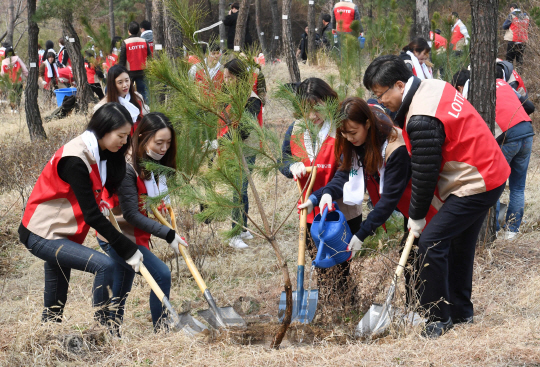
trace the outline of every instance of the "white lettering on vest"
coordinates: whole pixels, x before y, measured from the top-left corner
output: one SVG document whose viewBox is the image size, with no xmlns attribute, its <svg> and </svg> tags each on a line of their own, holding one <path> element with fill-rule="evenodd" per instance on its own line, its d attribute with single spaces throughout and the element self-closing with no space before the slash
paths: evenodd
<svg viewBox="0 0 540 367">
<path fill-rule="evenodd" d="M 332 165 L 333 164 L 317 164 L 317 168 L 325 169 L 326 168 L 331 169 Z"/>
<path fill-rule="evenodd" d="M 129 50 L 144 49 L 145 47 L 145 45 L 136 45 L 134 46 L 129 46 L 128 49 Z"/>
<path fill-rule="evenodd" d="M 454 113 L 448 110 L 448 114 L 456 118 L 458 118 L 461 111 L 462 111 L 462 107 L 464 99 L 464 97 L 457 91 L 456 90 L 456 94 L 452 103 L 451 106 L 454 111 Z"/>
<path fill-rule="evenodd" d="M 339 9 L 338 11 L 341 15 L 343 13 L 348 14 L 352 14 L 352 10 Z"/>
</svg>

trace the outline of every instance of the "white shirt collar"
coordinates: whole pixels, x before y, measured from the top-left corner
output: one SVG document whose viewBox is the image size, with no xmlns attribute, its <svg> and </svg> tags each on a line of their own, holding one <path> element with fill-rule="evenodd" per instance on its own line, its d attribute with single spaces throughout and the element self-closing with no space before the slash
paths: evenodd
<svg viewBox="0 0 540 367">
<path fill-rule="evenodd" d="M 413 76 L 409 78 L 405 86 L 404 92 L 402 97 L 402 101 L 404 100 L 409 90 L 412 85 L 414 78 L 414 76 Z"/>
</svg>

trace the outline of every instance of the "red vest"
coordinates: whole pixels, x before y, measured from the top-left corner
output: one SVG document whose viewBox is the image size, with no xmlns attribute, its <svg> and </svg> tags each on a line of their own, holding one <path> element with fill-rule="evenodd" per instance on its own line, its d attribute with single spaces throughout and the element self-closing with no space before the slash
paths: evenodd
<svg viewBox="0 0 540 367">
<path fill-rule="evenodd" d="M 354 21 L 355 15 L 355 5 L 351 2 L 345 2 L 341 1 L 335 5 L 334 10 L 333 8 L 334 15 L 336 22 L 336 30 L 339 32 L 351 32 L 350 25 Z"/>
<path fill-rule="evenodd" d="M 456 50 L 457 42 L 464 38 L 465 37 L 461 32 L 460 24 L 461 26 L 462 22 L 459 20 L 458 20 L 452 31 L 451 40 L 452 41 L 450 41 L 453 46 L 453 49 Z"/>
<path fill-rule="evenodd" d="M 209 84 L 208 83 L 208 79 L 206 76 L 205 70 L 206 69 L 202 68 L 196 72 L 195 77 L 195 81 L 199 83 L 204 89 L 204 93 L 207 94 L 211 94 L 211 89 Z M 220 69 L 212 79 L 213 84 L 215 89 L 218 90 L 220 89 L 223 82 L 224 76 L 223 72 Z"/>
<path fill-rule="evenodd" d="M 106 61 L 104 64 L 104 68 L 107 73 L 110 68 L 118 63 L 118 55 L 112 54 L 111 54 L 107 56 Z"/>
<path fill-rule="evenodd" d="M 64 55 L 65 51 L 65 48 L 62 48 L 58 55 L 58 59 L 62 64 L 63 62 Z M 69 66 L 71 67 L 72 65 L 70 57 L 67 62 L 67 65 L 63 65 L 66 67 Z"/>
<path fill-rule="evenodd" d="M 313 186 L 313 192 L 327 185 L 334 176 L 339 166 L 339 162 L 337 161 L 334 152 L 335 138 L 331 132 L 323 143 L 313 164 L 317 166 L 316 180 Z M 298 129 L 299 135 L 294 135 L 296 126 L 294 126 L 290 141 L 291 152 L 293 156 L 300 158 L 302 163 L 307 167 L 312 165 L 305 148 L 303 129 Z M 317 205 L 312 212 L 313 213 L 308 214 L 307 221 L 308 223 L 312 223 L 314 218 L 320 212 Z M 306 185 L 308 176 L 299 179 L 302 187 Z"/>
<path fill-rule="evenodd" d="M 21 66 L 20 62 L 16 60 L 16 62 L 9 65 L 4 64 L 3 67 L 3 73 L 9 75 L 13 83 L 14 83 L 18 80 L 20 83 L 22 80 L 22 75 L 20 74 Z"/>
<path fill-rule="evenodd" d="M 198 64 L 200 61 L 196 56 L 192 55 L 191 54 L 188 58 L 188 63 L 192 64 L 193 65 Z"/>
<path fill-rule="evenodd" d="M 517 89 L 516 89 L 519 93 L 523 95 L 527 94 L 527 90 L 524 83 L 522 78 L 520 76 L 516 71 L 517 70 L 513 70 L 512 74 L 515 80 L 517 81 L 518 85 Z"/>
<path fill-rule="evenodd" d="M 487 125 L 471 104 L 454 88 L 450 84 L 440 80 L 429 79 L 422 81 L 411 102 L 403 130 L 403 136 L 409 153 L 411 153 L 411 143 L 406 131 L 408 121 L 412 115 L 425 115 L 435 117 L 443 123 L 446 136 L 442 149 L 442 159 L 438 182 L 435 195 L 438 200 L 445 200 L 451 194 L 461 197 L 468 196 L 492 190 L 504 184 L 510 173 L 510 168 L 497 143 Z"/>
<path fill-rule="evenodd" d="M 505 81 L 501 79 L 497 79 L 496 84 L 496 122 L 495 137 L 497 137 L 519 123 L 525 121 L 532 121 L 522 106 L 521 102 L 515 93 L 514 89 Z"/>
<path fill-rule="evenodd" d="M 447 44 L 447 39 L 438 34 L 431 31 L 430 31 L 429 35 L 431 40 L 433 41 L 433 45 L 435 50 L 436 50 L 442 47 L 442 48 L 446 48 Z"/>
<path fill-rule="evenodd" d="M 154 42 L 152 41 L 153 42 L 148 42 L 149 47 L 152 55 L 153 57 L 154 51 Z"/>
<path fill-rule="evenodd" d="M 126 68 L 130 71 L 137 71 L 146 69 L 146 64 L 148 53 L 148 46 L 147 41 L 142 38 L 138 37 L 131 37 L 124 40 L 126 49 Z"/>
<path fill-rule="evenodd" d="M 95 78 L 96 72 L 94 67 L 87 62 L 85 62 L 85 67 L 87 76 L 87 80 L 89 84 L 92 84 L 96 83 Z"/>
<path fill-rule="evenodd" d="M 53 77 L 52 78 L 48 77 L 48 69 L 49 68 L 45 67 L 44 77 L 44 81 L 47 83 L 47 87 L 48 89 L 49 83 L 52 79 L 57 78 L 59 77 L 59 73 L 57 68 L 55 64 L 52 64 L 51 67 L 53 75 Z"/>
<path fill-rule="evenodd" d="M 512 31 L 512 42 L 519 42 L 523 43 L 528 41 L 528 37 L 529 17 L 525 15 L 521 20 L 518 16 L 513 16 L 512 22 L 509 29 Z"/>
<path fill-rule="evenodd" d="M 226 113 L 222 113 L 222 115 L 219 121 L 220 125 L 220 128 L 218 132 L 217 137 L 218 139 L 222 137 L 228 132 L 229 128 L 230 127 L 226 124 L 224 116 L 225 114 Z M 263 124 L 262 105 L 261 103 L 261 108 L 258 115 L 257 116 L 257 121 L 262 128 Z M 229 116 L 232 106 L 230 103 L 225 109 L 225 110 Z M 252 92 L 250 98 L 253 97 L 258 98 L 255 93 Z"/>
<path fill-rule="evenodd" d="M 37 181 L 29 198 L 23 215 L 22 224 L 31 231 L 44 238 L 66 238 L 81 245 L 86 237 L 90 227 L 86 224 L 82 211 L 71 186 L 60 178 L 57 170 L 60 159 L 66 156 L 82 156 L 82 152 L 77 152 L 71 147 L 69 153 L 64 154 L 64 149 L 76 145 L 81 151 L 86 147 L 81 138 L 77 137 L 58 150 L 44 168 Z M 97 165 L 95 161 L 91 166 L 90 178 L 93 191 L 97 205 L 101 202 L 103 188 Z M 72 207 L 68 215 L 64 217 L 56 216 L 52 219 L 44 217 L 48 215 L 55 215 L 54 209 L 65 208 L 64 202 Z M 45 228 L 43 223 L 50 222 Z M 39 228 L 39 231 L 34 228 Z"/>
</svg>

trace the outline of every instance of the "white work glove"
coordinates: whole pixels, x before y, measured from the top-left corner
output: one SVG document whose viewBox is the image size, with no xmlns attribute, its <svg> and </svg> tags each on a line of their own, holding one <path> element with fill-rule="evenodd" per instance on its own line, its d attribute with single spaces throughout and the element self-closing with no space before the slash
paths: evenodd
<svg viewBox="0 0 540 367">
<path fill-rule="evenodd" d="M 303 204 L 299 204 L 297 208 L 298 208 L 299 214 L 301 210 L 307 208 L 307 213 L 310 214 L 313 210 L 314 206 L 311 200 L 307 199 Z"/>
<path fill-rule="evenodd" d="M 413 234 L 415 238 L 419 238 L 420 235 L 426 224 L 426 220 L 425 218 L 417 220 L 416 220 L 409 218 L 408 222 L 408 226 L 409 232 Z"/>
<path fill-rule="evenodd" d="M 109 217 L 110 208 L 109 204 L 105 201 L 103 200 L 102 199 L 99 205 L 99 208 L 103 215 L 107 218 Z"/>
<path fill-rule="evenodd" d="M 135 254 L 127 260 L 126 259 L 126 263 L 130 265 L 136 273 L 138 273 L 140 268 L 140 264 L 143 260 L 143 255 L 138 249 Z"/>
<path fill-rule="evenodd" d="M 320 202 L 319 203 L 319 207 L 321 214 L 322 214 L 324 207 L 327 206 L 329 211 L 333 211 L 335 210 L 333 207 L 332 198 L 330 194 L 324 194 L 321 198 Z"/>
<path fill-rule="evenodd" d="M 291 164 L 289 169 L 292 174 L 294 179 L 296 180 L 303 177 L 307 174 L 305 165 L 301 162 L 298 162 Z"/>
<path fill-rule="evenodd" d="M 359 240 L 359 238 L 355 235 L 354 235 L 351 240 L 347 248 L 347 251 L 352 251 L 351 259 L 352 258 L 354 258 L 355 254 L 362 249 L 363 243 L 363 241 Z"/>
<path fill-rule="evenodd" d="M 205 141 L 204 145 L 205 149 L 210 150 L 217 150 L 218 148 L 218 143 L 217 139 L 211 141 L 207 140 Z"/>
<path fill-rule="evenodd" d="M 48 83 L 45 81 L 40 82 L 42 83 L 42 87 L 45 87 Z"/>
<path fill-rule="evenodd" d="M 171 248 L 174 250 L 177 255 L 180 255 L 179 246 L 180 245 L 181 245 L 187 248 L 188 246 L 187 241 L 186 243 L 185 238 L 181 237 L 177 234 L 175 234 L 175 238 L 174 239 L 170 244 Z"/>
</svg>

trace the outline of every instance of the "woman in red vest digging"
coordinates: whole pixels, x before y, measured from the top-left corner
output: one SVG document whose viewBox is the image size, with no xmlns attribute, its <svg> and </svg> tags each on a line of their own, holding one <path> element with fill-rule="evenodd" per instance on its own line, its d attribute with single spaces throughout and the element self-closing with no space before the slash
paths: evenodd
<svg viewBox="0 0 540 367">
<path fill-rule="evenodd" d="M 8 75 L 12 83 L 12 89 L 8 95 L 10 101 L 11 111 L 12 113 L 18 110 L 21 100 L 23 86 L 22 81 L 22 76 L 28 77 L 28 69 L 24 63 L 15 53 L 12 47 L 8 47 L 5 52 L 6 57 L 1 63 L 0 75 Z"/>
<path fill-rule="evenodd" d="M 20 240 L 32 254 L 45 261 L 45 281 L 43 321 L 61 321 L 67 298 L 71 270 L 75 269 L 95 274 L 92 305 L 96 308 L 95 317 L 99 322 L 110 326 L 115 314 L 111 309 L 111 298 L 110 294 L 113 284 L 114 260 L 103 254 L 82 245 L 91 226 L 104 236 L 119 255 L 121 259 L 134 268 L 138 269 L 142 256 L 135 243 L 117 231 L 109 221 L 105 219 L 100 209 L 104 188 L 114 194 L 125 176 L 126 168 L 124 156 L 129 146 L 132 123 L 129 112 L 118 103 L 110 103 L 99 109 L 93 116 L 83 134 L 75 138 L 59 149 L 46 165 L 38 179 L 28 200 L 19 230 Z"/>
<path fill-rule="evenodd" d="M 147 209 L 143 203 L 145 196 L 155 197 L 167 192 L 166 177 L 162 175 L 158 176 L 144 168 L 144 161 L 150 161 L 172 169 L 176 169 L 176 135 L 172 125 L 166 116 L 161 113 L 150 113 L 144 117 L 134 133 L 131 150 L 127 157 L 128 162 L 126 175 L 118 190 L 118 196 L 119 206 L 110 205 L 120 227 L 126 236 L 136 243 L 144 258 L 143 263 L 168 298 L 170 293 L 171 281 L 171 275 L 169 267 L 150 251 L 149 243 L 151 235 L 161 238 L 167 241 L 175 252 L 179 254 L 178 244 L 188 247 L 186 242 L 173 230 L 147 217 Z M 125 263 L 115 249 L 100 236 L 98 241 L 103 250 L 117 263 L 114 273 L 113 292 L 115 299 L 119 300 L 119 306 L 116 312 L 116 319 L 120 324 L 123 318 L 125 302 L 132 287 L 135 271 Z M 151 291 L 150 296 L 150 308 L 154 327 L 157 331 L 161 326 L 162 317 L 165 310 L 160 299 Z"/>
<path fill-rule="evenodd" d="M 100 83 L 97 78 L 103 79 L 104 75 L 100 67 L 95 67 L 96 60 L 94 51 L 88 49 L 85 53 L 84 65 L 85 67 L 87 77 L 87 81 L 91 88 L 94 93 L 100 100 L 104 98 L 104 94 Z"/>
</svg>

